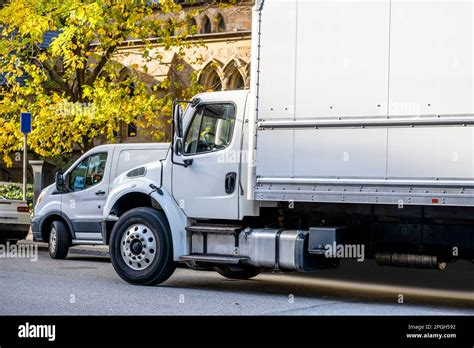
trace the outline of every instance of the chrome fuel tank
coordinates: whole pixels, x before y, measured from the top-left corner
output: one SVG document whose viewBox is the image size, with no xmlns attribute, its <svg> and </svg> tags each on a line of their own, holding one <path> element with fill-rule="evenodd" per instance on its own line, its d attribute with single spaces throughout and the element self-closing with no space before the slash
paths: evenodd
<svg viewBox="0 0 474 348">
<path fill-rule="evenodd" d="M 303 270 L 304 264 L 305 241 L 307 237 L 308 232 L 297 230 L 259 229 L 252 229 L 248 228 L 241 233 L 239 237 L 239 254 L 249 258 L 249 263 L 257 267 L 262 267 L 291 270 Z"/>
</svg>

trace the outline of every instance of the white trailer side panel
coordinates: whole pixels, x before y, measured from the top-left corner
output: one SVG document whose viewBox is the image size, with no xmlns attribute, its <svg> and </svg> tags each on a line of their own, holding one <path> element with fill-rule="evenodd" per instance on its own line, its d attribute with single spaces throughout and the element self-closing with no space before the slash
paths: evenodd
<svg viewBox="0 0 474 348">
<path fill-rule="evenodd" d="M 261 46 L 260 53 L 261 58 L 260 63 L 260 85 L 265 87 L 260 90 L 259 103 L 259 108 L 271 118 L 293 118 L 294 114 L 295 81 L 296 19 L 297 1 L 275 1 L 267 8 L 265 8 L 264 21 L 262 25 L 262 35 L 264 38 L 264 42 Z"/>
<path fill-rule="evenodd" d="M 283 200 L 329 202 L 373 203 L 474 206 L 474 60 L 474 4 L 473 0 L 429 1 L 374 0 L 363 1 L 294 0 L 265 0 L 260 15 L 261 21 L 259 30 L 254 30 L 254 52 L 260 52 L 253 62 L 256 101 L 256 141 L 250 150 L 255 151 L 254 198 L 258 200 Z"/>
<path fill-rule="evenodd" d="M 388 165 L 387 169 L 388 177 L 397 178 L 412 178 L 416 179 L 431 178 L 445 178 L 453 181 L 460 180 L 472 180 L 474 171 L 473 163 L 474 131 L 474 127 L 450 127 L 448 131 L 442 127 L 417 127 L 415 128 L 397 128 L 389 129 Z"/>
<path fill-rule="evenodd" d="M 390 115 L 439 115 L 474 114 L 473 68 L 474 60 L 473 52 L 474 44 L 473 2 L 464 0 L 439 1 L 441 0 L 421 1 L 392 0 L 391 11 L 390 92 Z"/>
<path fill-rule="evenodd" d="M 259 175 L 264 176 L 272 176 L 276 173 L 282 176 L 289 177 L 293 177 L 293 154 L 294 148 L 293 144 L 295 130 L 275 130 L 271 132 L 260 132 L 258 136 L 258 154 L 257 158 Z"/>
<path fill-rule="evenodd" d="M 384 178 L 386 169 L 386 129 L 360 129 L 362 130 L 330 128 L 326 129 L 299 129 L 295 131 L 294 177 L 357 177 Z M 369 154 L 366 149 L 371 149 Z"/>
<path fill-rule="evenodd" d="M 385 0 L 364 2 L 354 1 L 298 1 L 297 10 L 296 119 L 345 116 L 381 116 L 387 114 L 390 0 Z"/>
</svg>

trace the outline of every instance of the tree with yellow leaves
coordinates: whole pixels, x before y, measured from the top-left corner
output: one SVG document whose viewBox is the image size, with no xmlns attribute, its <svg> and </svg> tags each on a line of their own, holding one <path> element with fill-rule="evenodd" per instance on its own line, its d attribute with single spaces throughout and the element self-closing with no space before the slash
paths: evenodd
<svg viewBox="0 0 474 348">
<path fill-rule="evenodd" d="M 30 111 L 33 116 L 33 130 L 29 137 L 28 146 L 39 156 L 58 159 L 78 148 L 83 152 L 94 146 L 94 140 L 113 141 L 114 137 L 122 124 L 136 123 L 140 126 L 152 129 L 153 140 L 164 140 L 163 126 L 156 123 L 169 121 L 171 99 L 192 94 L 199 88 L 196 83 L 177 90 L 168 80 L 153 88 L 168 91 L 163 94 L 157 94 L 131 72 L 124 78 L 120 72 L 124 69 L 112 58 L 120 47 L 139 39 L 142 55 L 147 60 L 161 60 L 160 54 L 153 53 L 152 46 L 158 45 L 164 50 L 183 52 L 188 43 L 185 39 L 195 28 L 188 28 L 188 19 L 181 15 L 182 8 L 172 0 L 148 1 L 130 0 L 12 0 L 0 9 L 0 149 L 5 164 L 11 164 L 11 154 L 22 148 L 19 126 L 19 116 L 22 111 Z"/>
</svg>

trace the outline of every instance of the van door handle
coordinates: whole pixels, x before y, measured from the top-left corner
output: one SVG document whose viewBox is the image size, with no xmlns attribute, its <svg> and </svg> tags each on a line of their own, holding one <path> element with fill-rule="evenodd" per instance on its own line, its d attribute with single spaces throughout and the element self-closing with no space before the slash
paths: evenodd
<svg viewBox="0 0 474 348">
<path fill-rule="evenodd" d="M 105 195 L 106 192 L 101 190 L 99 190 L 94 193 L 97 195 Z"/>
<path fill-rule="evenodd" d="M 231 194 L 235 191 L 237 173 L 235 172 L 229 172 L 231 173 L 227 173 L 225 177 L 225 191 L 227 194 Z"/>
</svg>

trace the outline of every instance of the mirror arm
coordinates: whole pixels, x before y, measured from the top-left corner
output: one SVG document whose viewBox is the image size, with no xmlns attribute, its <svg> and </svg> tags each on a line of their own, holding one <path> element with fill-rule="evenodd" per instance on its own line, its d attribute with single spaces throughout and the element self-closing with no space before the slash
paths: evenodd
<svg viewBox="0 0 474 348">
<path fill-rule="evenodd" d="M 191 163 L 192 165 L 192 160 L 185 160 L 183 161 L 184 163 L 175 162 L 174 157 L 176 149 L 175 148 L 177 141 L 180 141 L 180 138 L 177 139 L 171 145 L 171 160 L 172 164 L 173 164 L 185 167 L 186 169 Z"/>
<path fill-rule="evenodd" d="M 176 165 L 182 166 L 186 168 L 192 164 L 193 163 L 193 159 L 187 159 L 182 162 L 184 163 L 181 163 L 174 161 L 174 149 L 172 149 L 171 158 L 171 162 Z"/>
<path fill-rule="evenodd" d="M 178 165 L 183 167 L 186 168 L 192 164 L 193 162 L 193 160 L 191 159 L 187 159 L 183 160 L 183 163 L 177 162 L 174 160 L 175 148 L 175 143 L 177 142 L 174 142 L 171 146 L 171 160 L 172 164 Z"/>
<path fill-rule="evenodd" d="M 171 160 L 172 164 L 173 164 L 185 167 L 186 168 L 193 163 L 193 160 L 191 159 L 187 159 L 183 160 L 183 163 L 177 162 L 174 159 L 175 149 L 174 147 L 175 143 L 174 142 L 171 146 Z"/>
</svg>

